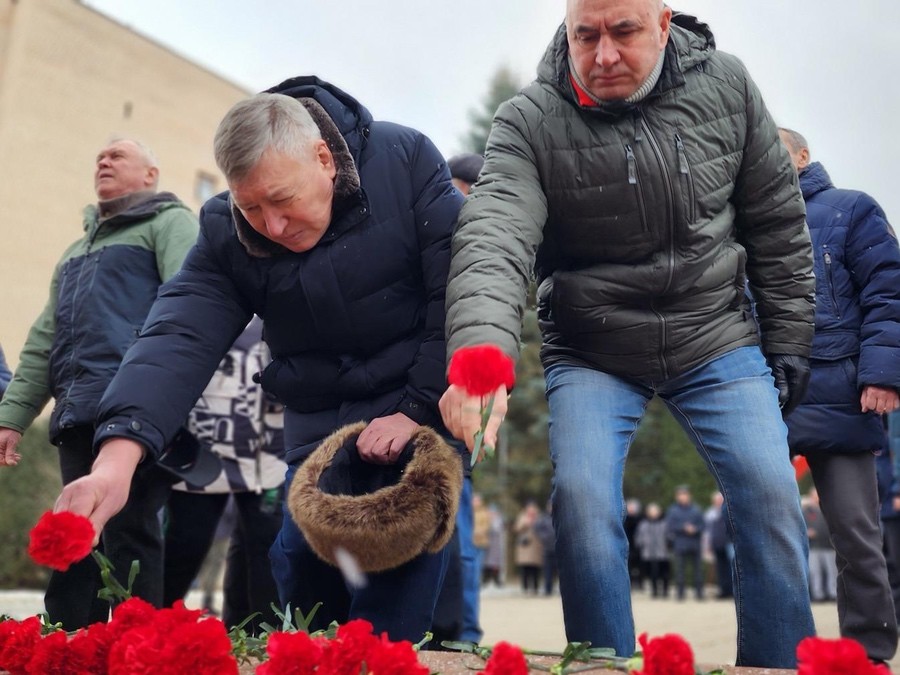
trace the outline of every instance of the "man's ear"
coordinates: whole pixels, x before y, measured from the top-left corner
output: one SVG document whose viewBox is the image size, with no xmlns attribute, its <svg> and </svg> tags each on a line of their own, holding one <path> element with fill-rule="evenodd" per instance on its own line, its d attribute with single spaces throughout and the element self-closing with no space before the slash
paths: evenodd
<svg viewBox="0 0 900 675">
<path fill-rule="evenodd" d="M 146 176 L 144 182 L 147 187 L 152 187 L 158 185 L 159 171 L 158 167 L 152 166 L 154 167 L 148 167 Z"/>
<path fill-rule="evenodd" d="M 671 18 L 673 11 L 666 5 L 660 15 L 660 28 L 661 32 L 660 37 L 660 49 L 664 49 L 668 41 Z"/>
<path fill-rule="evenodd" d="M 810 153 L 808 148 L 802 148 L 798 153 L 798 164 L 797 168 L 798 172 L 806 168 L 810 163 Z"/>
<path fill-rule="evenodd" d="M 336 167 L 333 155 L 327 144 L 323 139 L 316 140 L 315 149 L 317 161 L 329 175 L 333 178 L 336 174 Z"/>
</svg>

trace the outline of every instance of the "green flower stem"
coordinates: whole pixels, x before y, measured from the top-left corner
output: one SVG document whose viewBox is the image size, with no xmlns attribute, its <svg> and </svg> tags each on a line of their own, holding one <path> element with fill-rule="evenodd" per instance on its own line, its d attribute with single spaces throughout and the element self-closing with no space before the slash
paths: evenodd
<svg viewBox="0 0 900 675">
<path fill-rule="evenodd" d="M 486 404 L 483 404 L 481 408 L 481 421 L 480 428 L 474 435 L 474 442 L 470 465 L 474 467 L 478 462 L 483 448 L 484 454 L 485 459 L 493 456 L 494 452 L 494 448 L 484 443 L 484 435 L 487 424 L 490 418 L 495 398 L 495 394 L 491 394 Z"/>
<path fill-rule="evenodd" d="M 132 594 L 131 590 L 133 585 L 134 580 L 139 571 L 139 561 L 135 560 L 132 563 L 128 579 L 128 587 L 125 589 L 112 573 L 114 567 L 106 556 L 95 549 L 90 553 L 99 566 L 103 587 L 98 593 L 98 597 L 111 603 L 122 602 L 131 598 Z"/>
</svg>

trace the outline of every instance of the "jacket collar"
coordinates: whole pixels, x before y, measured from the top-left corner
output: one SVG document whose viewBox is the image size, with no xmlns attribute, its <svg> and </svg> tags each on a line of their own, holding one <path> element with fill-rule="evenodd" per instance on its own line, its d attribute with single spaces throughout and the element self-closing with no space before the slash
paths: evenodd
<svg viewBox="0 0 900 675">
<path fill-rule="evenodd" d="M 799 181 L 804 200 L 807 200 L 816 194 L 825 190 L 835 188 L 828 174 L 823 165 L 819 162 L 813 162 L 800 172 L 799 177 Z"/>
<path fill-rule="evenodd" d="M 142 191 L 138 193 L 132 193 L 136 196 L 133 201 L 128 198 L 128 203 L 123 210 L 103 221 L 102 225 L 122 226 L 141 221 L 153 216 L 165 209 L 174 206 L 184 206 L 177 196 L 170 192 L 160 192 Z M 86 232 L 100 225 L 100 208 L 98 204 L 90 204 L 83 209 L 83 227 Z"/>
</svg>

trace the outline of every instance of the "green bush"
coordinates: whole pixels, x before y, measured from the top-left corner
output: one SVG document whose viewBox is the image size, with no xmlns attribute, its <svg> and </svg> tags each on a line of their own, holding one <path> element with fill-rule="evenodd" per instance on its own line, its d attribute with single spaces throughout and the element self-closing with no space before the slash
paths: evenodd
<svg viewBox="0 0 900 675">
<path fill-rule="evenodd" d="M 48 422 L 44 419 L 40 419 L 27 431 L 18 447 L 22 458 L 18 466 L 0 468 L 0 548 L 3 554 L 0 558 L 0 589 L 45 588 L 50 571 L 33 563 L 27 553 L 29 532 L 43 512 L 51 508 L 61 488 L 61 483 L 57 451 L 48 441 Z"/>
</svg>

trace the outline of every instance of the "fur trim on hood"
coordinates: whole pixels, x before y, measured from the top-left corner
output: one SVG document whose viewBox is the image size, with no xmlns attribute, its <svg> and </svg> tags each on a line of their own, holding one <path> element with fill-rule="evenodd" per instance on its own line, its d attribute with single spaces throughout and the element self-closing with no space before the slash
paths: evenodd
<svg viewBox="0 0 900 675">
<path fill-rule="evenodd" d="M 322 106 L 312 98 L 303 97 L 297 99 L 307 110 L 319 128 L 322 136 L 332 153 L 336 169 L 333 198 L 332 213 L 339 213 L 341 203 L 356 194 L 360 188 L 360 178 L 352 155 L 345 140 L 331 118 Z M 252 228 L 232 201 L 229 194 L 229 202 L 238 238 L 249 254 L 255 257 L 266 258 L 288 252 L 286 248 L 270 240 Z"/>
<path fill-rule="evenodd" d="M 367 423 L 361 422 L 343 427 L 324 440 L 298 470 L 289 489 L 288 504 L 292 516 L 316 554 L 327 563 L 337 566 L 335 550 L 342 547 L 352 556 L 364 572 L 379 572 L 397 567 L 425 552 L 438 552 L 449 542 L 454 528 L 463 479 L 461 457 L 434 431 L 427 427 L 418 427 L 394 468 L 371 464 L 361 464 L 354 444 Z M 351 461 L 371 475 L 363 476 L 363 482 L 377 482 L 376 473 L 395 472 L 396 481 L 364 494 L 331 494 L 322 488 L 333 479 L 349 484 L 349 465 L 345 462 L 333 468 L 332 463 L 340 451 L 345 460 L 348 454 L 355 456 Z M 335 469 L 346 474 L 339 476 L 327 475 Z"/>
</svg>

